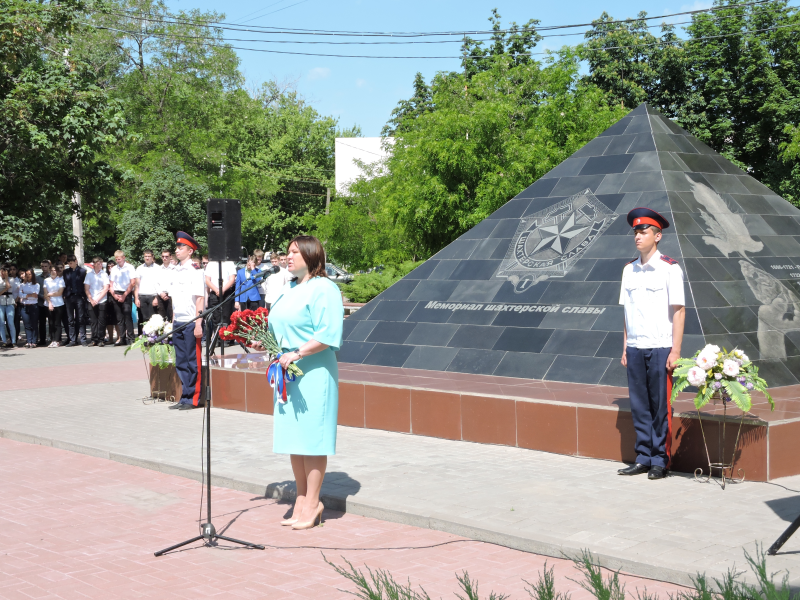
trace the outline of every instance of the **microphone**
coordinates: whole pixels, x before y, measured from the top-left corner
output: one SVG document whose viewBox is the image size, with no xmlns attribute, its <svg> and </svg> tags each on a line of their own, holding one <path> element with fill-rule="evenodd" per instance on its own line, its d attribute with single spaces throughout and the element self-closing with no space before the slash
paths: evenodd
<svg viewBox="0 0 800 600">
<path fill-rule="evenodd" d="M 270 275 L 280 272 L 280 267 L 276 265 L 254 274 L 251 274 L 251 279 L 258 279 L 267 277 Z"/>
</svg>

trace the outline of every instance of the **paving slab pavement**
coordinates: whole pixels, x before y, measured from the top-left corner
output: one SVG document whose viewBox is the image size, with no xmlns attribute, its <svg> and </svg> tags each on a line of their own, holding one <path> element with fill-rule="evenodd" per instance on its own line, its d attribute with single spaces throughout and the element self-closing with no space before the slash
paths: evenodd
<svg viewBox="0 0 800 600">
<path fill-rule="evenodd" d="M 636 575 L 686 585 L 698 570 L 719 578 L 728 568 L 745 568 L 744 550 L 754 554 L 758 542 L 768 547 L 800 512 L 800 476 L 784 478 L 774 483 L 746 482 L 722 490 L 715 483 L 701 484 L 689 476 L 677 475 L 653 483 L 644 477 L 624 478 L 616 475 L 618 464 L 514 448 L 451 441 L 380 431 L 340 427 L 336 457 L 331 457 L 323 491 L 326 504 L 349 513 L 433 529 L 549 556 L 573 555 L 586 548 L 596 554 L 605 566 Z M 0 391 L 0 436 L 63 448 L 194 479 L 200 479 L 202 411 L 170 412 L 165 403 L 143 404 L 148 384 L 144 380 Z M 286 457 L 271 453 L 272 419 L 268 416 L 212 409 L 212 482 L 217 485 L 279 499 L 293 497 L 291 470 Z M 793 586 L 800 586 L 800 534 L 788 542 L 779 556 L 767 558 L 772 571 L 787 570 Z M 119 360 L 115 350 L 74 348 L 71 364 L 109 376 L 109 370 L 97 359 Z M 3 379 L 32 366 L 34 350 L 26 357 L 0 358 Z"/>
<path fill-rule="evenodd" d="M 266 551 L 250 550 L 224 543 L 213 549 L 197 543 L 156 559 L 152 553 L 197 533 L 200 485 L 191 480 L 53 448 L 0 439 L 0 598 L 72 598 L 106 600 L 113 598 L 262 598 L 289 600 L 347 598 L 356 587 L 324 563 L 323 554 L 340 567 L 349 559 L 358 568 L 387 569 L 398 582 L 421 586 L 434 598 L 450 598 L 457 589 L 456 574 L 466 570 L 486 598 L 491 590 L 518 600 L 528 597 L 523 579 L 535 581 L 546 565 L 554 568 L 557 590 L 570 593 L 573 600 L 593 600 L 575 581 L 582 578 L 570 562 L 491 545 L 442 532 L 325 510 L 323 526 L 309 531 L 295 531 L 278 525 L 290 505 L 248 493 L 221 488 L 212 490 L 214 523 L 229 536 L 267 545 Z M 683 589 L 676 586 L 623 575 L 621 580 L 631 594 L 645 589 L 663 600 Z"/>
</svg>

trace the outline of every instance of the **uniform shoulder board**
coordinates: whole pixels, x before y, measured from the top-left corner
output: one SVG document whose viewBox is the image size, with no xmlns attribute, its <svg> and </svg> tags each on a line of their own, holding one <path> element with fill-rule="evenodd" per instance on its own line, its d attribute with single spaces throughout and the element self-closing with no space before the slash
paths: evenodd
<svg viewBox="0 0 800 600">
<path fill-rule="evenodd" d="M 635 258 L 627 263 L 626 263 L 625 267 L 626 266 L 635 262 L 637 262 L 635 261 L 639 259 L 637 258 L 639 257 Z"/>
<path fill-rule="evenodd" d="M 662 254 L 660 257 L 661 260 L 671 265 L 677 265 L 678 261 L 666 255 Z"/>
</svg>

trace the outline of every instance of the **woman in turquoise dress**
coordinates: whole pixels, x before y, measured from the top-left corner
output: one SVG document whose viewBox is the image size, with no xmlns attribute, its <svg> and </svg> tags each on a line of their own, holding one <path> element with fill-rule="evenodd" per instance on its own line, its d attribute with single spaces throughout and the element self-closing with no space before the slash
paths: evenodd
<svg viewBox="0 0 800 600">
<path fill-rule="evenodd" d="M 325 252 L 318 239 L 310 236 L 297 236 L 290 244 L 288 250 L 288 270 L 295 278 L 285 285 L 280 295 L 271 305 L 268 327 L 283 350 L 280 363 L 285 368 L 294 361 L 304 374 L 287 385 L 288 401 L 281 404 L 276 389 L 274 395 L 274 423 L 273 449 L 274 453 L 289 454 L 297 488 L 297 498 L 291 517 L 281 523 L 296 529 L 308 529 L 320 522 L 323 508 L 319 496 L 327 465 L 327 455 L 335 455 L 338 409 L 338 370 L 335 352 L 341 346 L 344 313 L 341 294 L 337 286 L 327 278 L 325 267 Z"/>
</svg>

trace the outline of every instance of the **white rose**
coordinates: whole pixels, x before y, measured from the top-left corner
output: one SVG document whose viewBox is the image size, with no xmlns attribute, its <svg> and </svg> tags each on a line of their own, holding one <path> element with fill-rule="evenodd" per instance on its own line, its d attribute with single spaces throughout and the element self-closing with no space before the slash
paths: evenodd
<svg viewBox="0 0 800 600">
<path fill-rule="evenodd" d="M 716 345 L 709 344 L 704 347 L 702 353 L 717 354 L 720 352 L 720 347 Z"/>
<path fill-rule="evenodd" d="M 694 386 L 698 386 L 702 384 L 706 381 L 707 373 L 704 369 L 699 366 L 697 366 L 690 369 L 687 374 L 687 378 L 690 384 Z"/>
<path fill-rule="evenodd" d="M 168 334 L 172 332 L 173 326 L 171 322 L 167 323 L 166 324 L 164 327 L 163 333 L 166 334 Z"/>
<path fill-rule="evenodd" d="M 742 363 L 749 362 L 749 360 L 748 356 L 744 353 L 742 352 L 740 356 Z"/>
<path fill-rule="evenodd" d="M 728 376 L 734 376 L 738 375 L 739 371 L 739 365 L 735 361 L 731 360 L 725 360 L 723 364 L 723 373 Z"/>
<path fill-rule="evenodd" d="M 161 315 L 156 314 L 151 317 L 147 322 L 147 324 L 152 326 L 153 330 L 154 331 L 158 330 L 164 325 L 164 321 Z"/>
<path fill-rule="evenodd" d="M 707 371 L 713 368 L 716 364 L 716 355 L 708 353 L 704 351 L 697 357 L 696 362 L 697 366 Z"/>
<path fill-rule="evenodd" d="M 151 323 L 147 322 L 143 327 L 143 333 L 146 335 L 152 335 L 155 331 Z"/>
</svg>

